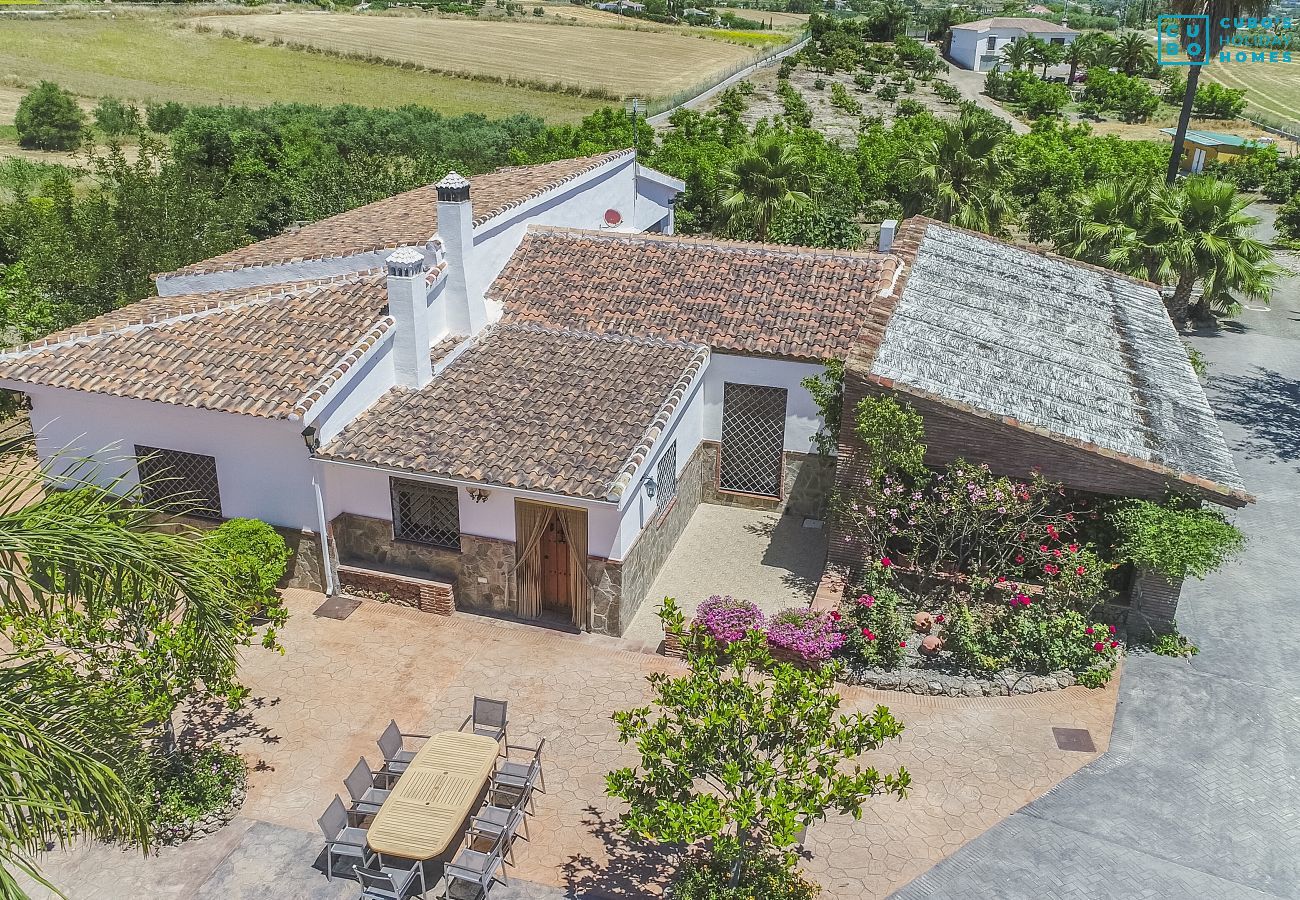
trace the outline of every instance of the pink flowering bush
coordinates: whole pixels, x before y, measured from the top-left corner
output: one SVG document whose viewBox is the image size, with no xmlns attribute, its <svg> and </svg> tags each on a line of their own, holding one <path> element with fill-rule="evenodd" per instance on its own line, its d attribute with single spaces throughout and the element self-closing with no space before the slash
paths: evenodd
<svg viewBox="0 0 1300 900">
<path fill-rule="evenodd" d="M 837 612 L 820 612 L 805 608 L 794 608 L 782 611 L 769 620 L 767 628 L 767 639 L 771 647 L 789 652 L 806 662 L 820 664 L 830 659 L 833 653 L 845 643 L 845 637 L 839 625 L 843 615 Z"/>
<path fill-rule="evenodd" d="M 716 640 L 724 644 L 728 644 L 743 639 L 749 632 L 762 630 L 764 626 L 764 614 L 751 602 L 728 596 L 713 595 L 699 605 L 693 621 L 693 625 L 701 627 Z"/>
<path fill-rule="evenodd" d="M 900 608 L 902 598 L 891 588 L 878 588 L 869 593 L 861 593 L 854 597 L 846 598 L 840 609 L 840 623 L 846 639 L 838 654 L 867 666 L 892 669 L 902 664 L 905 654 L 905 642 L 909 636 L 909 626 Z"/>
</svg>

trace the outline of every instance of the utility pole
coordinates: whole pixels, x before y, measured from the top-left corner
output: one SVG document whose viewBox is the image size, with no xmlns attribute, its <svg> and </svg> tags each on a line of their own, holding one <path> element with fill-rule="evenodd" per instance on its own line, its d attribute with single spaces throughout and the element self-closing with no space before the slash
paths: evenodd
<svg viewBox="0 0 1300 900">
<path fill-rule="evenodd" d="M 640 164 L 639 149 L 639 132 L 637 126 L 637 118 L 644 100 L 634 97 L 627 100 L 627 107 L 632 124 L 634 151 L 634 162 L 633 167 L 634 179 L 632 197 L 632 221 L 634 230 L 639 228 L 637 214 L 637 202 L 639 191 L 639 168 Z"/>
</svg>

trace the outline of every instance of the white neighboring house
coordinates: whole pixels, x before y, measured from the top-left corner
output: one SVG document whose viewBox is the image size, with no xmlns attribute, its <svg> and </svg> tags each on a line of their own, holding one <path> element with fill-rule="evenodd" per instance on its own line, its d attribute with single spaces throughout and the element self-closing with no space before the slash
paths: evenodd
<svg viewBox="0 0 1300 900">
<path fill-rule="evenodd" d="M 975 71 L 987 71 L 997 68 L 1002 62 L 1002 50 L 1016 39 L 1028 36 L 1038 38 L 1047 43 L 1070 44 L 1081 35 L 1079 31 L 1038 18 L 994 17 L 951 27 L 948 57 L 963 68 Z"/>
</svg>

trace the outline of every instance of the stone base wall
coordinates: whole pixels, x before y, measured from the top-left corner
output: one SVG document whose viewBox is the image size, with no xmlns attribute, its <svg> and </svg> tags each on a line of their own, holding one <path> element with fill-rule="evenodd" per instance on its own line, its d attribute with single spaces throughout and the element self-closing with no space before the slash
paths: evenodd
<svg viewBox="0 0 1300 900">
<path fill-rule="evenodd" d="M 1130 590 L 1127 623 L 1130 634 L 1140 634 L 1144 632 L 1167 633 L 1173 630 L 1182 583 L 1181 579 L 1172 581 L 1158 573 L 1150 571 L 1139 571 L 1135 576 Z"/>
<path fill-rule="evenodd" d="M 836 458 L 828 456 L 790 452 L 784 454 L 783 498 L 779 500 L 723 491 L 718 488 L 719 444 L 705 441 L 701 446 L 707 461 L 708 485 L 702 501 L 714 504 L 774 511 L 795 516 L 825 519 L 828 503 L 835 486 Z"/>
<path fill-rule="evenodd" d="M 457 609 L 512 615 L 516 608 L 514 572 L 516 546 L 511 542 L 470 535 L 461 535 L 461 549 L 457 551 L 401 540 L 394 537 L 390 520 L 345 513 L 334 519 L 330 526 L 337 563 L 341 567 L 377 568 L 393 574 L 419 579 L 445 582 L 454 586 Z"/>
<path fill-rule="evenodd" d="M 626 555 L 622 565 L 621 600 L 618 605 L 617 630 L 604 632 L 617 635 L 631 622 L 663 565 L 708 491 L 712 489 L 714 455 L 703 445 L 697 448 L 678 478 L 677 496 L 668 509 L 646 525 Z"/>
<path fill-rule="evenodd" d="M 624 564 L 613 560 L 589 556 L 587 564 L 591 618 L 590 629 L 593 633 L 619 637 L 624 626 L 631 618 L 622 607 L 622 599 L 625 595 L 624 586 Z"/>
</svg>

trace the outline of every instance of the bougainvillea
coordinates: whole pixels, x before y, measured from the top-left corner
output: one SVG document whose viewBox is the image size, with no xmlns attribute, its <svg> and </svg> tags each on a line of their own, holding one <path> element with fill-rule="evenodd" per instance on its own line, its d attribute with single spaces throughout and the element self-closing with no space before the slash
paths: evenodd
<svg viewBox="0 0 1300 900">
<path fill-rule="evenodd" d="M 787 651 L 810 663 L 822 663 L 829 659 L 835 651 L 843 645 L 845 637 L 840 627 L 841 614 L 837 612 L 820 612 L 805 608 L 794 608 L 785 610 L 772 617 L 767 626 L 768 643 L 774 648 Z"/>
<path fill-rule="evenodd" d="M 693 623 L 703 628 L 716 640 L 725 644 L 737 641 L 745 637 L 750 632 L 764 629 L 764 616 L 757 606 L 751 602 L 728 596 L 713 595 L 699 605 Z"/>
</svg>

